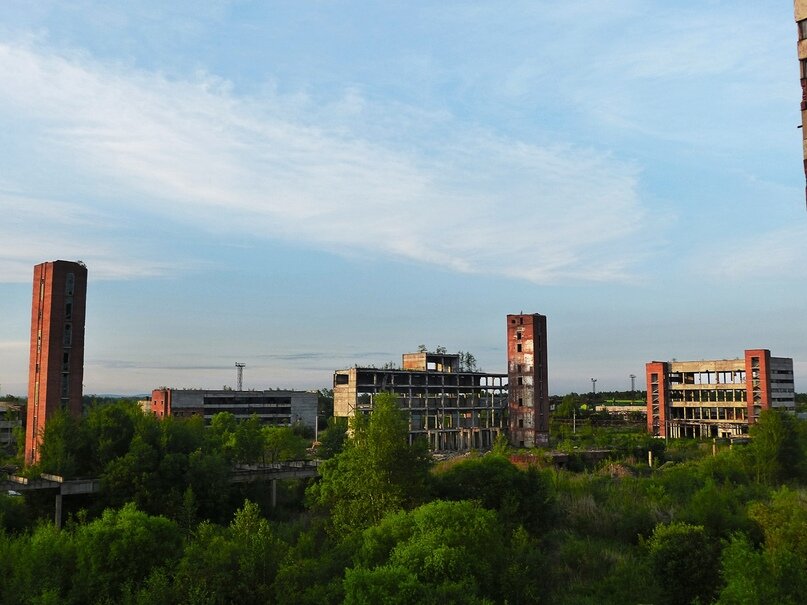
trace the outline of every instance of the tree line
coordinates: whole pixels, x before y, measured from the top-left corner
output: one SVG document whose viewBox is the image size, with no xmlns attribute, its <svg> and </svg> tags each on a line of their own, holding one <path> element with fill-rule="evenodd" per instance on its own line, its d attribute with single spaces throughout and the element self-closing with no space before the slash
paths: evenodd
<svg viewBox="0 0 807 605">
<path fill-rule="evenodd" d="M 236 461 L 272 456 L 262 426 L 221 418 L 206 429 L 195 419 L 152 420 L 126 407 L 93 412 L 68 430 L 86 434 L 76 446 L 58 442 L 69 431 L 47 427 L 45 443 L 53 451 L 43 464 L 73 464 L 76 471 L 100 470 L 105 488 L 121 493 L 102 493 L 103 507 L 76 512 L 64 530 L 13 516 L 28 505 L 19 498 L 1 498 L 4 530 L 0 536 L 0 603 L 31 603 L 538 603 L 566 605 L 648 603 L 664 605 L 703 604 L 801 603 L 807 587 L 807 431 L 803 422 L 775 411 L 763 412 L 746 447 L 723 447 L 712 455 L 711 442 L 650 440 L 642 434 L 614 433 L 611 458 L 597 467 L 568 471 L 543 464 L 515 465 L 501 440 L 491 452 L 435 463 L 422 443 L 408 444 L 406 422 L 391 396 L 380 396 L 371 415 L 355 418 L 347 438 L 344 427 L 334 426 L 323 435 L 321 476 L 317 481 L 293 482 L 298 509 L 274 512 L 262 505 L 260 494 L 233 493 L 221 482 L 226 498 L 203 482 Z M 646 447 L 654 447 L 654 466 L 647 464 Z"/>
</svg>

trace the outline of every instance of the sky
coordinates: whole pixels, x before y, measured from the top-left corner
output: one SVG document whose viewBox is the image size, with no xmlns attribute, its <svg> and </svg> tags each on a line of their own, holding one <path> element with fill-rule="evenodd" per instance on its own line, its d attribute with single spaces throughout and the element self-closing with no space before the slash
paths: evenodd
<svg viewBox="0 0 807 605">
<path fill-rule="evenodd" d="M 632 373 L 642 389 L 646 361 L 736 358 L 747 348 L 769 348 L 774 356 L 793 357 L 797 392 L 807 391 L 806 302 L 807 233 L 799 108 L 801 98 L 792 2 L 768 0 L 539 0 L 503 2 L 163 0 L 2 0 L 0 15 L 0 393 L 26 394 L 32 266 L 52 259 L 83 260 L 89 270 L 84 393 L 142 394 L 160 386 L 213 388 L 236 384 L 235 362 L 245 363 L 244 387 L 312 389 L 331 386 L 334 369 L 396 361 L 420 345 L 472 352 L 485 371 L 506 372 L 506 314 L 523 312 L 547 315 L 550 393 L 599 390 L 628 390 Z"/>
</svg>

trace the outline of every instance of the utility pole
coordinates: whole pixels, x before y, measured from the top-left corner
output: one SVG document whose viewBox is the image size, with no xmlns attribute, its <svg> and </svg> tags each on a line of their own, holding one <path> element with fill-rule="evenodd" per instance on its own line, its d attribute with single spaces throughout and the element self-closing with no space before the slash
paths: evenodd
<svg viewBox="0 0 807 605">
<path fill-rule="evenodd" d="M 236 391 L 243 391 L 243 369 L 247 365 L 244 363 L 235 362 L 235 366 L 237 370 L 237 382 Z"/>
</svg>

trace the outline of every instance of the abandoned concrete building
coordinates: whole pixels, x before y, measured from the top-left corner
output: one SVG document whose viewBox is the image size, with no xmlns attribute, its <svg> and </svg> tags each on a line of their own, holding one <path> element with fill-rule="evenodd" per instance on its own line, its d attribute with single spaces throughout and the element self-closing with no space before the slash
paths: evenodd
<svg viewBox="0 0 807 605">
<path fill-rule="evenodd" d="M 754 423 L 762 410 L 773 408 L 791 411 L 795 409 L 793 362 L 791 358 L 772 357 L 767 349 L 747 349 L 743 358 L 725 360 L 654 362 L 646 363 L 648 432 L 657 437 L 729 437 L 748 433 L 748 426 Z"/>
<path fill-rule="evenodd" d="M 507 375 L 460 369 L 460 355 L 454 354 L 421 352 L 402 355 L 402 369 L 358 367 L 335 371 L 334 376 L 334 415 L 338 417 L 352 417 L 359 413 L 370 413 L 376 395 L 383 392 L 392 392 L 397 396 L 400 407 L 406 412 L 409 420 L 409 440 L 425 438 L 432 450 L 466 450 L 472 448 L 489 448 L 506 427 Z"/>
<path fill-rule="evenodd" d="M 511 445 L 519 447 L 547 446 L 549 438 L 549 406 L 546 317 L 538 314 L 507 315 L 507 333 L 509 436 Z"/>
<path fill-rule="evenodd" d="M 800 108 L 801 110 L 801 126 L 803 142 L 803 161 L 805 177 L 807 177 L 807 0 L 794 0 L 794 14 L 796 22 L 798 35 L 797 50 L 800 67 L 800 82 L 802 93 Z"/>
<path fill-rule="evenodd" d="M 316 430 L 317 406 L 317 394 L 313 392 L 282 390 L 247 391 L 229 390 L 175 389 L 163 387 L 153 390 L 150 405 L 151 412 L 160 417 L 171 416 L 186 417 L 200 414 L 208 423 L 217 412 L 230 412 L 240 421 L 255 415 L 265 424 L 288 426 L 298 423 Z"/>
</svg>

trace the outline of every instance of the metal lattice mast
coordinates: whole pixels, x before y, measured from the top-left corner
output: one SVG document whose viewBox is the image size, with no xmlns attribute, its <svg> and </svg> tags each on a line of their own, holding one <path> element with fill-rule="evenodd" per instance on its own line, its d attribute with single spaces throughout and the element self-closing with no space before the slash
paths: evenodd
<svg viewBox="0 0 807 605">
<path fill-rule="evenodd" d="M 236 391 L 243 391 L 243 370 L 246 366 L 246 364 L 238 362 L 235 362 L 235 366 L 237 369 L 237 384 Z"/>
</svg>

